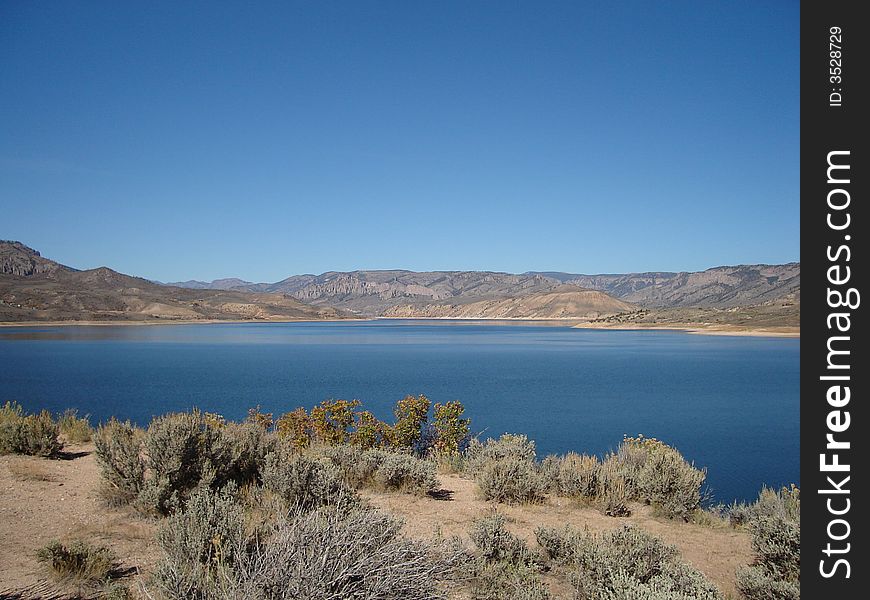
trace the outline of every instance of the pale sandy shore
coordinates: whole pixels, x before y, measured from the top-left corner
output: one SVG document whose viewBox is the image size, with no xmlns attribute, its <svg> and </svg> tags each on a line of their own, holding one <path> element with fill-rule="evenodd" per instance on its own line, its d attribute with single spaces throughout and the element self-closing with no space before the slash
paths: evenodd
<svg viewBox="0 0 870 600">
<path fill-rule="evenodd" d="M 572 326 L 578 328 L 605 330 L 623 330 L 630 331 L 651 330 L 680 331 L 691 334 L 723 336 L 773 337 L 800 338 L 800 328 L 787 326 L 764 328 L 748 328 L 730 325 L 714 325 L 684 324 L 662 325 L 624 324 L 580 323 Z"/>
</svg>

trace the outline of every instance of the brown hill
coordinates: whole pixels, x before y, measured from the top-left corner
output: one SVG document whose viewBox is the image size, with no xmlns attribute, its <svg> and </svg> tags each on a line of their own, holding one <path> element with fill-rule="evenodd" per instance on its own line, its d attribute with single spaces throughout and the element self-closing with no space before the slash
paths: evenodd
<svg viewBox="0 0 870 600">
<path fill-rule="evenodd" d="M 635 306 L 611 297 L 604 293 L 568 285 L 564 285 L 545 292 L 539 292 L 511 298 L 481 300 L 458 304 L 439 304 L 433 303 L 397 305 L 385 311 L 384 316 L 393 317 L 416 318 L 526 319 L 592 319 L 634 310 Z"/>
<path fill-rule="evenodd" d="M 42 257 L 35 251 L 17 242 L 0 242 L 0 322 L 33 321 L 139 321 L 162 320 L 301 320 L 343 318 L 349 316 L 343 311 L 327 307 L 313 307 L 282 293 L 261 294 L 239 291 L 185 289 L 159 285 L 144 279 L 125 275 L 105 267 L 81 271 L 74 270 Z"/>
</svg>

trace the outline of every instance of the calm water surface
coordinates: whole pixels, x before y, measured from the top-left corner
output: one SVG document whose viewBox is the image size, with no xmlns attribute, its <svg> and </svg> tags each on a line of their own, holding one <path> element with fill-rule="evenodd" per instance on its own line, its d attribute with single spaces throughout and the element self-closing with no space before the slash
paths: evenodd
<svg viewBox="0 0 870 600">
<path fill-rule="evenodd" d="M 392 321 L 326 323 L 0 328 L 0 401 L 17 400 L 28 410 L 77 408 L 97 421 L 113 415 L 145 424 L 155 414 L 196 407 L 234 419 L 243 418 L 248 407 L 259 404 L 264 411 L 279 414 L 299 406 L 310 407 L 326 398 L 358 398 L 380 418 L 389 418 L 394 401 L 408 394 L 426 394 L 435 402 L 462 400 L 474 430 L 488 437 L 507 432 L 525 433 L 537 442 L 539 456 L 573 450 L 600 454 L 616 447 L 624 434 L 655 436 L 679 448 L 687 458 L 708 469 L 708 484 L 717 502 L 753 498 L 762 484 L 799 483 L 799 339 L 703 336 L 661 331 L 600 331 L 522 324 Z"/>
</svg>

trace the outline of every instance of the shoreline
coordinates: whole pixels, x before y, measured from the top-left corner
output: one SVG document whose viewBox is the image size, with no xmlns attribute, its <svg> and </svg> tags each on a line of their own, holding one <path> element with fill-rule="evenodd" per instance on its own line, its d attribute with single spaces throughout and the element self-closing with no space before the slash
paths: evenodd
<svg viewBox="0 0 870 600">
<path fill-rule="evenodd" d="M 82 320 L 58 321 L 30 321 L 0 322 L 0 328 L 31 327 L 152 326 L 205 324 L 317 323 L 360 322 L 383 320 L 388 321 L 426 321 L 492 324 L 503 323 L 519 323 L 538 324 L 543 326 L 564 327 L 583 329 L 621 331 L 677 331 L 696 335 L 755 337 L 800 338 L 800 328 L 792 326 L 780 326 L 756 328 L 727 325 L 678 324 L 668 325 L 619 324 L 610 325 L 591 322 L 569 317 L 541 319 L 524 317 L 504 318 L 477 318 L 465 317 L 459 318 L 437 317 L 376 317 L 336 319 L 273 319 L 251 320 L 223 320 L 219 319 L 183 320 L 104 321 Z"/>
<path fill-rule="evenodd" d="M 0 328 L 9 327 L 33 327 L 48 326 L 52 327 L 99 326 L 144 326 L 167 325 L 216 324 L 232 324 L 285 323 L 330 322 L 345 322 L 370 321 L 374 318 L 362 317 L 358 318 L 332 319 L 267 319 L 245 320 L 199 319 L 159 320 L 161 319 L 134 321 L 129 320 L 123 321 L 107 321 L 79 320 L 57 321 L 28 321 L 0 322 Z"/>
<path fill-rule="evenodd" d="M 767 328 L 755 328 L 730 325 L 716 325 L 706 326 L 698 324 L 649 325 L 637 324 L 630 325 L 626 324 L 608 325 L 597 323 L 580 323 L 571 327 L 575 328 L 601 330 L 632 331 L 656 330 L 665 331 L 681 331 L 688 334 L 699 335 L 749 337 L 755 337 L 800 338 L 800 328 L 792 326 L 774 326 Z"/>
</svg>

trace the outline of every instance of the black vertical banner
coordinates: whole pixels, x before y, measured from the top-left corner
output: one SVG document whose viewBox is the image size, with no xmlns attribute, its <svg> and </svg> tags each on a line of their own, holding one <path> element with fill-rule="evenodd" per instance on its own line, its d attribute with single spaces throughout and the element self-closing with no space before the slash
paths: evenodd
<svg viewBox="0 0 870 600">
<path fill-rule="evenodd" d="M 866 82 L 870 69 L 867 57 L 870 23 L 858 17 L 862 2 L 804 2 L 801 6 L 801 248 L 802 275 L 801 428 L 801 590 L 804 598 L 866 598 L 870 584 L 870 570 L 866 550 L 870 537 L 867 527 L 867 494 L 857 490 L 868 488 L 867 456 L 870 452 L 867 408 L 870 375 L 865 302 L 870 302 L 870 296 L 862 297 L 868 264 L 864 237 L 870 233 L 867 208 L 867 178 L 870 174 L 866 123 L 870 118 Z"/>
</svg>

